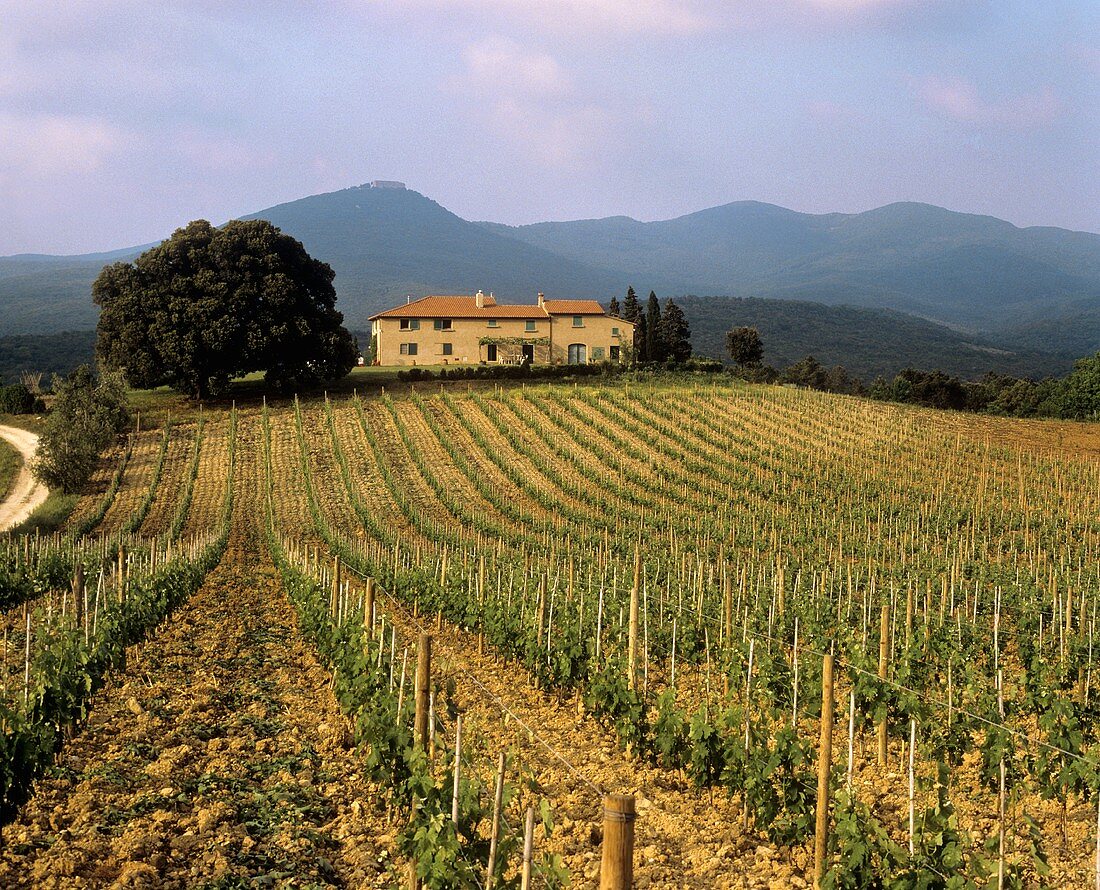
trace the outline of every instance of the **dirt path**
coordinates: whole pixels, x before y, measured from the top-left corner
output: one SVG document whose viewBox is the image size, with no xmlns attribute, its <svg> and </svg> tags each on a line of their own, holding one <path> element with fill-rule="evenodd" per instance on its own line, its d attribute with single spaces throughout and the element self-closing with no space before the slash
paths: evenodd
<svg viewBox="0 0 1100 890">
<path fill-rule="evenodd" d="M 237 534 L 224 561 L 164 631 L 133 655 L 125 674 L 95 697 L 88 724 L 64 749 L 55 768 L 42 780 L 19 820 L 5 829 L 0 862 L 0 887 L 127 887 L 262 886 L 384 886 L 391 837 L 386 824 L 370 809 L 374 794 L 364 782 L 356 756 L 345 747 L 346 725 L 329 690 L 330 679 L 296 629 L 294 614 L 273 567 L 252 541 Z"/>
<path fill-rule="evenodd" d="M 37 481 L 30 472 L 30 465 L 38 445 L 38 435 L 32 432 L 14 427 L 0 425 L 0 435 L 21 453 L 23 460 L 23 464 L 18 473 L 7 498 L 0 502 L 0 532 L 10 529 L 22 522 L 40 505 L 45 501 L 48 493 L 46 487 Z"/>
</svg>

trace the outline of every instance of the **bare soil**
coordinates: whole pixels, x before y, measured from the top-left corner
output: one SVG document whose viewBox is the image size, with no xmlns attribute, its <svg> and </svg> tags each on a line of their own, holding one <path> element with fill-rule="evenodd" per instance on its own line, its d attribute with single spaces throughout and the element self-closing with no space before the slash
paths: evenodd
<svg viewBox="0 0 1100 890">
<path fill-rule="evenodd" d="M 30 466 L 37 448 L 39 437 L 33 432 L 9 426 L 0 426 L 0 436 L 10 443 L 22 455 L 23 463 L 12 483 L 8 496 L 0 503 L 0 531 L 6 530 L 19 524 L 29 517 L 33 511 L 45 501 L 48 493 L 46 487 L 37 481 L 31 473 Z"/>
<path fill-rule="evenodd" d="M 221 564 L 157 637 L 135 650 L 125 674 L 95 697 L 88 723 L 66 746 L 17 821 L 7 828 L 0 860 L 0 887 L 107 887 L 284 886 L 385 886 L 392 840 L 389 826 L 371 809 L 377 793 L 364 782 L 355 753 L 348 748 L 347 726 L 329 690 L 330 678 L 296 629 L 294 612 L 269 561 L 260 557 L 256 543 L 238 534 Z"/>
</svg>

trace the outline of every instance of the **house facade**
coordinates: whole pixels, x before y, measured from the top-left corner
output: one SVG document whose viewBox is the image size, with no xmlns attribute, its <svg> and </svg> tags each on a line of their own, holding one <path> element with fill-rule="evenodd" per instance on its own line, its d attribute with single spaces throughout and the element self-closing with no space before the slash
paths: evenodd
<svg viewBox="0 0 1100 890">
<path fill-rule="evenodd" d="M 548 300 L 540 293 L 534 305 L 498 305 L 493 296 L 479 292 L 474 296 L 428 296 L 371 316 L 375 363 L 380 365 L 515 364 L 580 364 L 628 361 L 634 333 L 633 323 L 609 316 L 596 300 Z"/>
</svg>

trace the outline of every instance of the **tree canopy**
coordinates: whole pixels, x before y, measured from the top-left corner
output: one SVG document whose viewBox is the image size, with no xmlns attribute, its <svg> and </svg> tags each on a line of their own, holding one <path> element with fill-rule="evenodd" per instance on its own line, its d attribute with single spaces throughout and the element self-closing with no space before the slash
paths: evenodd
<svg viewBox="0 0 1100 890">
<path fill-rule="evenodd" d="M 667 360 L 680 363 L 687 361 L 691 356 L 692 352 L 690 327 L 684 313 L 670 296 L 666 301 L 659 325 L 659 337 L 663 357 Z"/>
<path fill-rule="evenodd" d="M 1094 355 L 1082 358 L 1075 362 L 1074 371 L 1065 378 L 1059 405 L 1061 416 L 1078 419 L 1088 419 L 1100 417 L 1100 351 Z"/>
<path fill-rule="evenodd" d="M 335 305 L 334 273 L 328 265 L 309 256 L 302 244 L 265 220 L 233 221 L 218 229 L 202 219 L 176 231 L 170 239 L 140 255 L 134 262 L 106 266 L 93 284 L 93 299 L 102 309 L 97 330 L 97 354 L 107 367 L 122 370 L 129 385 L 146 388 L 166 384 L 199 398 L 223 392 L 232 378 L 263 370 L 268 383 L 284 392 L 344 376 L 356 363 L 356 345 Z"/>
<path fill-rule="evenodd" d="M 763 356 L 763 344 L 758 329 L 754 327 L 737 327 L 726 332 L 726 343 L 727 351 L 732 360 L 740 367 L 761 363 Z"/>
</svg>

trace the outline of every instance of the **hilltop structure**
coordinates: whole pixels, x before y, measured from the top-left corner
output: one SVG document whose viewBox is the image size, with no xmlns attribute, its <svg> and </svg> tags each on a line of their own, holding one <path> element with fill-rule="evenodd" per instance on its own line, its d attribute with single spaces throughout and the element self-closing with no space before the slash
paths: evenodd
<svg viewBox="0 0 1100 890">
<path fill-rule="evenodd" d="M 594 300 L 547 300 L 540 292 L 534 305 L 503 305 L 479 290 L 475 296 L 427 296 L 371 316 L 375 363 L 381 365 L 493 364 L 581 364 L 625 361 L 633 344 L 634 324 L 608 315 L 601 304 Z"/>
</svg>

